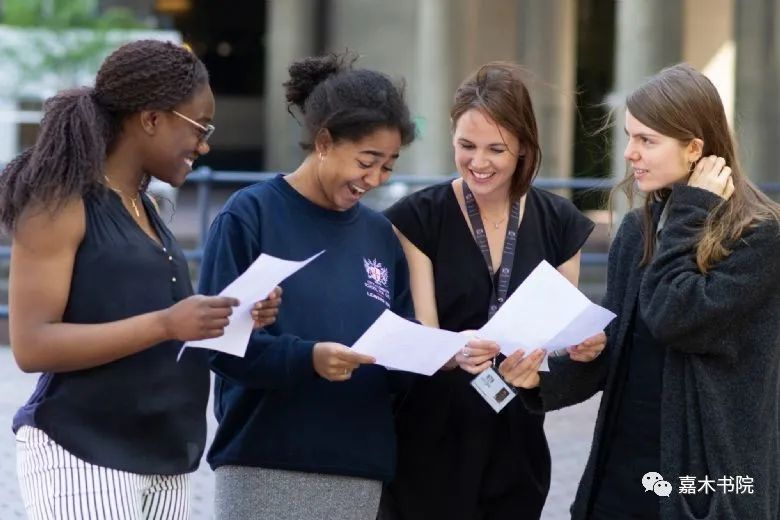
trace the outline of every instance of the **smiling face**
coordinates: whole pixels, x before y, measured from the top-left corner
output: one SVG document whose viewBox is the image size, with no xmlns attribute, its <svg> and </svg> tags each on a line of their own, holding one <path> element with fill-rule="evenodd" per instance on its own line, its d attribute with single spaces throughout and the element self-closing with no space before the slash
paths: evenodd
<svg viewBox="0 0 780 520">
<path fill-rule="evenodd" d="M 668 188 L 675 184 L 687 182 L 692 162 L 698 160 L 701 156 L 701 140 L 695 138 L 688 144 L 682 142 L 677 139 L 663 135 L 640 122 L 626 109 L 625 124 L 625 130 L 628 137 L 628 143 L 624 152 L 624 157 L 629 162 L 635 180 L 639 189 L 646 193 Z"/>
<path fill-rule="evenodd" d="M 370 134 L 356 141 L 344 140 L 333 142 L 327 133 L 321 134 L 316 141 L 314 154 L 317 158 L 316 171 L 316 188 L 313 202 L 328 209 L 343 211 L 351 208 L 369 191 L 379 186 L 388 180 L 401 148 L 401 134 L 396 128 L 380 128 Z"/>
<path fill-rule="evenodd" d="M 477 197 L 508 196 L 511 181 L 517 167 L 520 144 L 517 137 L 507 129 L 500 126 L 482 111 L 474 108 L 464 112 L 456 122 L 453 138 L 453 143 L 456 167 L 459 173 L 470 189 Z"/>
<path fill-rule="evenodd" d="M 196 90 L 190 98 L 174 108 L 178 115 L 170 111 L 153 111 L 142 114 L 142 119 L 153 118 L 155 129 L 150 145 L 149 156 L 144 162 L 145 172 L 175 187 L 180 186 L 192 170 L 194 161 L 200 156 L 208 153 L 210 149 L 208 143 L 203 140 L 204 132 L 198 125 L 205 126 L 212 123 L 215 111 L 215 103 L 213 93 L 207 84 Z"/>
</svg>

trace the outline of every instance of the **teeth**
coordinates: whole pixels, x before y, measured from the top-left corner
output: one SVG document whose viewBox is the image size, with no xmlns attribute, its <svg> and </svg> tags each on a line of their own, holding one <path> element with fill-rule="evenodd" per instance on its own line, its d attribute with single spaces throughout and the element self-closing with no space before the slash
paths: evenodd
<svg viewBox="0 0 780 520">
<path fill-rule="evenodd" d="M 361 189 L 361 188 L 353 184 L 349 184 L 350 189 L 355 193 L 355 194 L 360 195 L 364 194 L 366 191 L 365 189 Z"/>
<path fill-rule="evenodd" d="M 194 161 L 195 160 L 191 159 L 187 158 L 189 159 L 185 159 L 186 164 L 191 168 L 192 168 Z"/>
<path fill-rule="evenodd" d="M 486 179 L 490 178 L 494 174 L 493 172 L 487 173 L 481 173 L 471 170 L 472 174 L 479 179 L 483 180 Z"/>
</svg>

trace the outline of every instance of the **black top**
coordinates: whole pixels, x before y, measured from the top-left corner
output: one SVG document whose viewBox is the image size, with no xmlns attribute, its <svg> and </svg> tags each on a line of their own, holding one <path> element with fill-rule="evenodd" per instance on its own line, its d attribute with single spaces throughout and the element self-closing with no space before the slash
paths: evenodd
<svg viewBox="0 0 780 520">
<path fill-rule="evenodd" d="M 398 410 L 399 462 L 396 479 L 387 490 L 384 507 L 386 516 L 408 519 L 446 518 L 455 520 L 481 518 L 488 513 L 493 518 L 539 518 L 549 486 L 550 460 L 543 428 L 543 415 L 528 414 L 518 398 L 497 415 L 469 384 L 473 376 L 460 369 L 437 372 L 433 377 L 420 379 Z M 486 322 L 491 291 L 488 269 L 469 228 L 449 180 L 410 195 L 387 210 L 386 214 L 396 227 L 432 261 L 439 323 L 442 329 L 457 331 L 480 328 Z M 593 228 L 593 223 L 582 215 L 569 201 L 556 195 L 533 188 L 528 193 L 524 216 L 518 229 L 517 245 L 509 288 L 510 295 L 543 259 L 557 267 L 576 254 Z"/>
<path fill-rule="evenodd" d="M 659 496 L 651 490 L 646 491 L 642 483 L 643 474 L 660 471 L 660 447 L 661 413 L 660 401 L 665 350 L 653 337 L 639 311 L 634 313 L 634 319 L 618 365 L 618 371 L 615 384 L 620 386 L 615 399 L 611 404 L 616 410 L 608 415 L 613 419 L 607 427 L 607 442 L 603 445 L 602 459 L 596 480 L 597 486 L 593 508 L 593 518 L 630 518 L 655 519 L 659 517 Z M 675 487 L 674 476 L 665 476 Z"/>
<path fill-rule="evenodd" d="M 72 454 L 92 464 L 140 474 L 178 474 L 196 470 L 204 448 L 206 431 L 205 412 L 208 397 L 209 377 L 205 350 L 187 351 L 178 364 L 176 358 L 182 342 L 166 341 L 141 352 L 95 368 L 63 373 L 43 373 L 34 392 L 14 418 L 14 431 L 24 424 L 40 428 Z M 110 322 L 165 308 L 193 294 L 187 264 L 180 249 L 148 199 L 142 196 L 144 208 L 163 245 L 157 243 L 145 234 L 125 208 L 117 193 L 101 191 L 84 197 L 86 231 L 76 254 L 69 297 L 62 321 L 68 323 L 93 324 Z"/>
</svg>

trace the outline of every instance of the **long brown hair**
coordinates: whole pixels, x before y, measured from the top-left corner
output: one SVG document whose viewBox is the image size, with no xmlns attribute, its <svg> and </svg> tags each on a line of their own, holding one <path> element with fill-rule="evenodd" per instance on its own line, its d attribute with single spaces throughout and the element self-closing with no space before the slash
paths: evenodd
<svg viewBox="0 0 780 520">
<path fill-rule="evenodd" d="M 666 136 L 674 138 L 686 145 L 696 138 L 703 140 L 702 157 L 713 155 L 723 157 L 732 171 L 731 175 L 735 189 L 728 201 L 722 201 L 709 212 L 697 241 L 696 260 L 701 273 L 705 273 L 715 264 L 728 256 L 734 243 L 751 227 L 761 221 L 773 220 L 780 223 L 780 205 L 761 192 L 745 175 L 740 166 L 722 102 L 715 87 L 708 78 L 688 64 L 678 64 L 664 69 L 635 90 L 627 97 L 626 108 L 641 123 Z M 665 199 L 670 191 L 666 189 L 646 194 L 643 214 L 644 228 L 644 254 L 640 265 L 647 265 L 652 257 L 655 246 L 655 228 L 652 220 L 651 209 L 653 202 Z M 624 180 L 614 188 L 610 196 L 611 202 L 617 192 L 624 192 L 631 203 L 634 196 L 634 181 L 630 169 Z"/>
<path fill-rule="evenodd" d="M 510 201 L 517 201 L 528 191 L 541 163 L 542 157 L 536 120 L 529 92 L 523 79 L 525 72 L 518 64 L 497 61 L 485 64 L 467 78 L 456 91 L 450 113 L 453 129 L 457 124 L 459 118 L 467 111 L 475 108 L 482 111 L 500 126 L 505 128 L 514 134 L 525 151 L 524 155 L 519 156 L 516 168 L 512 176 L 509 192 Z"/>
</svg>

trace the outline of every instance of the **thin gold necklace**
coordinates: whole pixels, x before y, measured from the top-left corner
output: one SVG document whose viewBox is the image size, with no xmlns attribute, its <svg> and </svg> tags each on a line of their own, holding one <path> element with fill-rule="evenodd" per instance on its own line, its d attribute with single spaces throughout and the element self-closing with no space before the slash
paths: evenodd
<svg viewBox="0 0 780 520">
<path fill-rule="evenodd" d="M 136 217 L 140 219 L 140 212 L 135 199 L 138 198 L 140 203 L 140 199 L 138 194 L 136 194 L 136 197 L 130 197 L 126 195 L 120 190 L 114 187 L 108 177 L 105 174 L 104 177 L 110 189 L 117 193 L 122 198 L 127 197 L 130 201 L 134 212 Z"/>
<path fill-rule="evenodd" d="M 492 223 L 490 218 L 489 220 L 486 215 L 480 212 L 483 221 L 487 223 L 492 225 L 495 230 L 498 230 L 500 225 L 508 218 L 508 214 L 505 214 L 504 217 L 497 221 L 493 222 Z"/>
<path fill-rule="evenodd" d="M 498 230 L 500 225 L 505 221 L 507 217 L 505 215 L 505 217 L 495 222 L 490 222 L 490 220 L 484 217 L 483 216 L 483 220 L 487 222 L 488 224 L 492 224 L 495 230 Z"/>
</svg>

